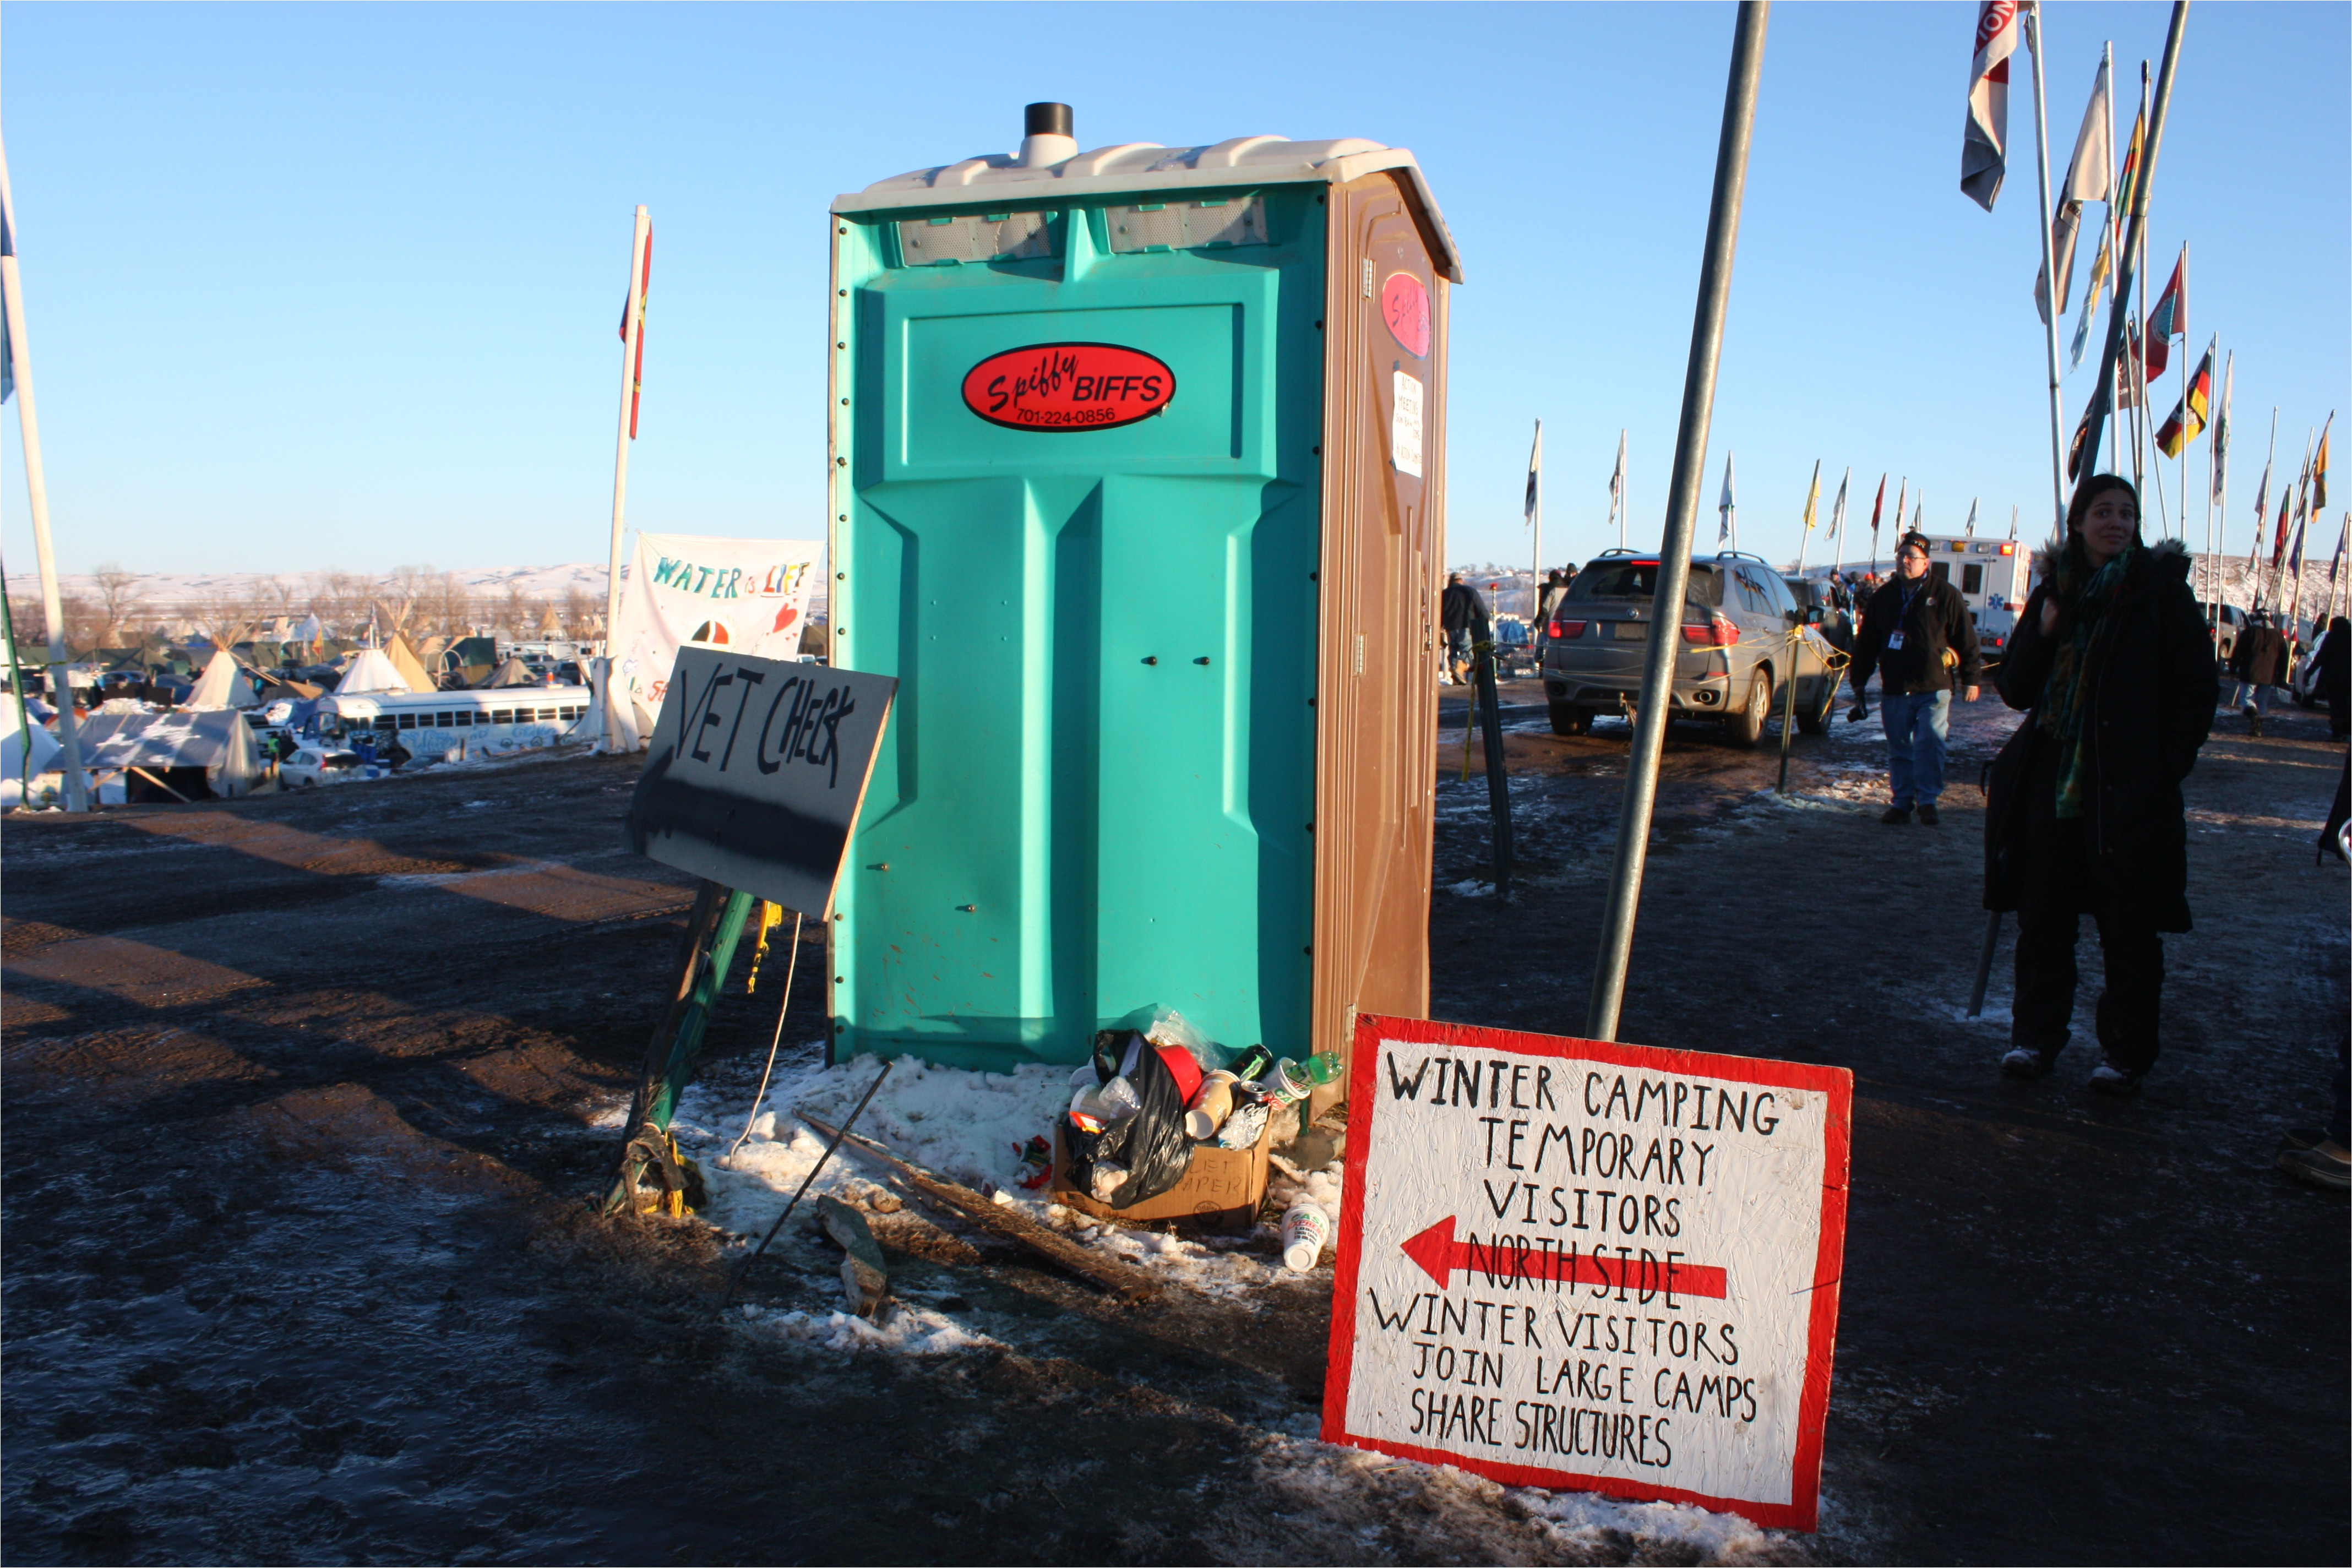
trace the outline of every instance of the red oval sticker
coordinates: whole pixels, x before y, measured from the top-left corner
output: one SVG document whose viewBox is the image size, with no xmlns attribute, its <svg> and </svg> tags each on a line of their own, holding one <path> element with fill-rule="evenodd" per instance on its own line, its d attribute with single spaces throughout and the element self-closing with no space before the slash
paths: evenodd
<svg viewBox="0 0 2352 1568">
<path fill-rule="evenodd" d="M 1391 274 L 1382 287 L 1381 305 L 1384 321 L 1398 342 L 1416 357 L 1425 357 L 1430 350 L 1433 332 L 1430 300 L 1426 287 L 1418 277 L 1405 271 Z"/>
<path fill-rule="evenodd" d="M 1160 414 L 1172 399 L 1176 379 L 1166 363 L 1142 351 L 1100 342 L 1062 342 L 1033 345 L 997 353 L 979 363 L 962 378 L 961 395 L 968 407 L 982 418 L 1007 428 L 1068 431 L 1118 427 Z"/>
</svg>

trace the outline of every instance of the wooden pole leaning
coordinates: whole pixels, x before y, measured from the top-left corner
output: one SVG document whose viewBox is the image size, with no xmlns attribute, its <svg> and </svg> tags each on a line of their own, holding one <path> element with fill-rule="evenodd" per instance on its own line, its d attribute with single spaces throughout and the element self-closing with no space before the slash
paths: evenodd
<svg viewBox="0 0 2352 1568">
<path fill-rule="evenodd" d="M 17 400 L 29 505 L 47 627 L 47 663 L 58 711 L 58 731 L 68 812 L 86 812 L 90 809 L 87 778 L 83 772 L 70 678 L 65 671 L 69 659 L 52 541 L 19 267 L 14 240 L 16 232 L 5 151 L 0 145 L 0 307 L 4 307 L 15 395 Z M 11 646 L 12 687 L 24 679 Z"/>
<path fill-rule="evenodd" d="M 2126 324 L 2131 314 L 2133 286 L 2137 278 L 2148 203 L 2185 28 L 2189 0 L 2175 0 L 2155 92 L 2141 163 L 2135 178 L 2127 239 L 2117 258 L 2119 271 L 2103 351 L 2100 384 L 2104 390 L 2114 386 Z M 2093 405 L 2085 444 L 2085 453 L 2095 453 L 2114 401 L 2112 391 L 2103 391 Z M 2087 470 L 2077 479 L 2077 485 L 2092 477 Z"/>
<path fill-rule="evenodd" d="M 598 719 L 596 750 L 607 753 L 622 749 L 619 736 L 613 731 L 617 697 L 612 689 L 617 622 L 621 594 L 622 564 L 629 453 L 636 394 L 635 365 L 642 324 L 646 255 L 650 231 L 649 210 L 642 205 L 635 207 L 624 328 L 624 349 L 608 561 L 608 580 L 604 620 L 604 653 L 593 666 Z"/>
</svg>

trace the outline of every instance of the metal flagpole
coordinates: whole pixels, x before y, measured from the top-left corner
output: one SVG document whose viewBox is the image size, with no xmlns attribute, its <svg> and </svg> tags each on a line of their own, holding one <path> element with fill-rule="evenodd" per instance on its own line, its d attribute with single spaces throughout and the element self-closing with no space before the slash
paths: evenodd
<svg viewBox="0 0 2352 1568">
<path fill-rule="evenodd" d="M 1679 626 L 1685 600 L 1744 190 L 1770 0 L 1742 0 L 1738 14 L 1686 375 L 1654 601 L 1654 632 L 1645 647 L 1643 684 L 1617 833 L 1613 871 L 1584 1029 L 1587 1037 L 1605 1041 L 1616 1038 L 1643 870 L 1679 639 L 1670 629 Z"/>
<path fill-rule="evenodd" d="M 617 699 L 612 690 L 622 575 L 622 562 L 628 461 L 636 393 L 636 353 L 642 328 L 646 265 L 650 226 L 648 208 L 639 205 L 635 209 L 625 311 L 622 378 L 608 563 L 608 584 L 604 627 L 604 654 L 595 664 L 596 697 L 599 717 L 597 751 L 608 753 L 621 750 L 619 735 L 614 731 Z"/>
<path fill-rule="evenodd" d="M 1776 793 L 1786 795 L 1788 765 L 1794 721 L 1797 677 L 1806 624 L 1801 617 L 1789 633 L 1789 661 L 1785 678 L 1785 690 Z M 1809 486 L 1795 576 L 1802 582 L 1805 559 L 1816 517 L 1821 460 L 1817 458 Z"/>
<path fill-rule="evenodd" d="M 5 147 L 0 147 L 0 305 L 4 305 L 11 374 L 18 405 L 28 497 L 47 636 L 47 668 L 58 713 L 58 730 L 68 812 L 85 812 L 91 808 L 79 742 L 61 602 L 54 556 L 18 261 L 16 254 L 13 199 L 7 177 Z M 20 667 L 12 685 L 22 679 Z"/>
<path fill-rule="evenodd" d="M 1543 569 L 1541 563 L 1541 526 L 1542 508 L 1541 487 L 1541 424 L 1539 418 L 1535 421 L 1534 455 L 1531 464 L 1529 500 L 1533 531 L 1533 575 L 1530 640 L 1539 647 L 1542 632 Z"/>
<path fill-rule="evenodd" d="M 2259 555 L 2263 530 L 2267 521 L 2268 487 L 2274 463 L 2279 409 L 2273 405 L 2263 479 L 2259 488 L 2256 503 L 2255 557 L 2248 585 L 2250 609 L 2260 602 L 2260 580 Z"/>
<path fill-rule="evenodd" d="M 2116 295 L 2112 307 L 2102 362 L 2102 384 L 2112 386 L 2123 340 L 2123 326 L 2130 315 L 2130 297 L 2139 267 L 2139 253 L 2144 247 L 2147 210 L 2185 27 L 2189 0 L 2175 0 L 2145 141 L 2135 178 L 2130 217 L 2130 241 L 2120 257 Z M 2095 452 L 2111 407 L 2095 405 L 2086 450 Z"/>
<path fill-rule="evenodd" d="M 2058 334 L 2060 306 L 2057 297 L 2058 280 L 2054 264 L 2054 213 L 2050 197 L 2042 11 L 2037 2 L 2025 14 L 2024 36 L 2032 61 L 2037 153 L 2042 214 L 2041 233 L 2046 295 L 2045 329 L 2053 461 L 2053 506 L 2059 530 L 2063 528 L 2065 447 Z"/>
<path fill-rule="evenodd" d="M 2147 369 L 2149 324 L 2146 291 L 2145 257 L 2147 245 L 2144 223 L 2134 228 L 2135 270 L 2139 350 L 2132 374 L 2138 395 L 2134 426 L 2134 458 L 2136 484 L 2145 491 L 2150 468 L 2147 448 L 2152 420 L 2148 404 Z M 2143 58 L 2141 115 L 2144 123 L 2150 107 L 2149 67 Z M 2159 473 L 2156 478 L 2160 531 L 2166 529 Z M 2136 208 L 2144 206 L 2135 196 Z"/>
<path fill-rule="evenodd" d="M 2227 355 L 2220 403 L 2209 432 L 2209 480 L 2205 495 L 2205 559 L 2201 574 L 2205 584 L 2209 622 L 2219 614 L 2216 606 L 2218 544 L 2215 531 L 2215 503 L 2222 495 L 2227 475 L 2222 447 L 2229 435 L 2231 390 L 2233 383 L 2234 350 Z"/>
<path fill-rule="evenodd" d="M 1617 476 L 1612 504 L 1616 513 L 1621 549 L 1626 548 L 1630 509 L 1630 478 L 1627 468 L 1627 431 L 1621 427 L 1621 440 L 1618 458 Z"/>
</svg>

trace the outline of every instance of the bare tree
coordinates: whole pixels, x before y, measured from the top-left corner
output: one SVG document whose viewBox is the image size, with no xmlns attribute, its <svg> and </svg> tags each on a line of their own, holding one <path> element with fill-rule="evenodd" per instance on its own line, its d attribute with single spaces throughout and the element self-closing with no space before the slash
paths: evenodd
<svg viewBox="0 0 2352 1568">
<path fill-rule="evenodd" d="M 145 595 L 139 578 L 117 563 L 109 562 L 97 566 L 92 574 L 100 613 L 100 647 L 116 647 L 118 636 Z"/>
<path fill-rule="evenodd" d="M 577 583 L 567 586 L 563 601 L 562 618 L 565 633 L 574 640 L 585 640 L 594 637 L 594 623 L 599 608 L 585 591 Z"/>
<path fill-rule="evenodd" d="M 525 594 L 519 582 L 510 579 L 506 585 L 500 605 L 499 616 L 500 628 L 511 640 L 522 640 L 530 637 L 534 622 L 532 600 Z"/>
<path fill-rule="evenodd" d="M 440 577 L 430 598 L 431 616 L 440 633 L 453 639 L 463 637 L 468 634 L 473 605 L 470 592 L 457 573 L 445 573 Z"/>
</svg>

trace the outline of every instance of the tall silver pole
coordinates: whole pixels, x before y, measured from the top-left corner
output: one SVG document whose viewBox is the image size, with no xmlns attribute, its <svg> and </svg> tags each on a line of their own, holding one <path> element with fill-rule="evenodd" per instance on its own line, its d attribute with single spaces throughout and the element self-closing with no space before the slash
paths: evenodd
<svg viewBox="0 0 2352 1568">
<path fill-rule="evenodd" d="M 620 736 L 615 733 L 618 699 L 612 689 L 620 597 L 627 475 L 634 409 L 636 353 L 641 330 L 646 252 L 649 238 L 649 212 L 645 205 L 635 209 L 632 252 L 625 306 L 622 382 L 608 560 L 608 586 L 604 624 L 604 653 L 594 668 L 597 689 L 595 696 L 599 716 L 597 751 L 609 753 L 622 749 Z"/>
<path fill-rule="evenodd" d="M 1534 496 L 1532 548 L 1534 556 L 1532 598 L 1529 618 L 1530 643 L 1539 647 L 1543 635 L 1543 569 L 1541 565 L 1542 479 L 1541 465 L 1541 424 L 1538 418 L 1535 423 Z"/>
<path fill-rule="evenodd" d="M 2189 0 L 2175 0 L 2140 163 L 2135 179 L 2128 241 L 2118 258 L 2119 274 L 2102 358 L 2101 387 L 2113 388 L 2126 323 L 2131 313 L 2132 285 L 2137 274 L 2146 226 L 2146 216 L 2186 23 Z M 2094 405 L 2085 449 L 2095 454 L 2113 402 L 2113 392 L 2103 393 Z"/>
<path fill-rule="evenodd" d="M 2046 294 L 2045 331 L 2053 461 L 2053 506 L 2056 530 L 2063 533 L 2064 505 L 2064 472 L 2065 448 L 2058 333 L 2060 309 L 2053 231 L 2055 216 L 2049 188 L 2049 155 L 2044 85 L 2042 14 L 2038 3 L 2030 11 L 2025 35 L 2032 62 L 2037 154 L 2042 215 L 2041 232 Z"/>
<path fill-rule="evenodd" d="M 1618 829 L 1613 871 L 1584 1031 L 1587 1037 L 1603 1041 L 1616 1038 L 1671 697 L 1672 682 L 1707 446 L 1770 0 L 1741 0 L 1737 20 L 1706 242 L 1654 603 L 1654 630 L 1645 650 L 1643 678 Z"/>
<path fill-rule="evenodd" d="M 14 241 L 16 231 L 4 146 L 0 146 L 0 302 L 4 302 L 15 395 L 17 399 L 29 504 L 47 634 L 47 663 L 58 710 L 58 730 L 68 812 L 87 812 L 90 805 L 79 752 L 71 682 L 65 669 L 68 658 L 52 542 L 19 268 Z M 21 684 L 23 673 L 11 647 L 12 685 Z M 29 756 L 30 734 L 24 737 Z"/>
</svg>

